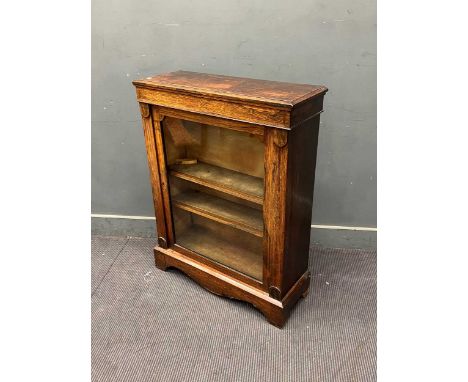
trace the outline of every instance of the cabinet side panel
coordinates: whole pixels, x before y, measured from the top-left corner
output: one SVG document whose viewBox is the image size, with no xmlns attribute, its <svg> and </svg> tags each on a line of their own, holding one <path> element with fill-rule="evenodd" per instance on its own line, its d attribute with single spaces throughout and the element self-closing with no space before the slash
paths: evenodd
<svg viewBox="0 0 468 382">
<path fill-rule="evenodd" d="M 286 231 L 285 260 L 282 290 L 286 293 L 299 278 L 307 271 L 308 267 L 311 221 L 315 175 L 317 149 L 319 126 L 319 115 L 299 125 L 289 133 L 289 150 L 287 196 Z"/>
<path fill-rule="evenodd" d="M 292 111 L 291 120 L 291 127 L 294 127 L 304 123 L 309 119 L 311 119 L 316 116 L 322 111 L 323 107 L 323 102 L 324 98 L 323 97 L 317 97 L 302 103 L 298 106 Z"/>
</svg>

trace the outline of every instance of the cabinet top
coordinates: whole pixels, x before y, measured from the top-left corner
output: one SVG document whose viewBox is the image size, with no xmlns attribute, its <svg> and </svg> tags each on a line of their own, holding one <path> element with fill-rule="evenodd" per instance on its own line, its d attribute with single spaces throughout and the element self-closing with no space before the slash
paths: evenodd
<svg viewBox="0 0 468 382">
<path fill-rule="evenodd" d="M 140 87 L 184 92 L 212 97 L 282 106 L 287 106 L 291 107 L 306 100 L 310 99 L 323 94 L 328 90 L 325 86 L 320 86 L 253 79 L 184 71 L 177 71 L 133 81 L 134 86 Z"/>
</svg>

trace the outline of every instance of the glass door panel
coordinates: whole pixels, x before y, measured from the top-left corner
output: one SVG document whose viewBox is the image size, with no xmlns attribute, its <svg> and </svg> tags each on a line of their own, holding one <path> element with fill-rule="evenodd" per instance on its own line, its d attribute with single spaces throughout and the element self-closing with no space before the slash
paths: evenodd
<svg viewBox="0 0 468 382">
<path fill-rule="evenodd" d="M 262 242 L 263 238 L 263 216 L 262 211 L 264 187 L 264 151 L 263 136 L 226 128 L 193 122 L 165 116 L 163 123 L 163 130 L 169 179 L 175 238 L 175 243 L 211 260 L 258 280 L 262 282 L 263 258 Z"/>
</svg>

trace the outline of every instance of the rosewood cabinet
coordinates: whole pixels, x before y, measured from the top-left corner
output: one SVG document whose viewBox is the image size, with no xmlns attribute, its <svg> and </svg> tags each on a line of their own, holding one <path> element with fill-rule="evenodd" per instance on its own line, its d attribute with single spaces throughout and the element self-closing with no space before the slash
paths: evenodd
<svg viewBox="0 0 468 382">
<path fill-rule="evenodd" d="M 307 296 L 310 282 L 308 263 L 312 205 L 319 122 L 326 88 L 322 86 L 295 84 L 178 71 L 134 81 L 143 123 L 156 218 L 158 243 L 154 250 L 156 267 L 164 270 L 170 267 L 178 268 L 211 292 L 251 303 L 265 315 L 269 322 L 279 327 L 283 326 L 292 308 L 301 296 Z"/>
</svg>

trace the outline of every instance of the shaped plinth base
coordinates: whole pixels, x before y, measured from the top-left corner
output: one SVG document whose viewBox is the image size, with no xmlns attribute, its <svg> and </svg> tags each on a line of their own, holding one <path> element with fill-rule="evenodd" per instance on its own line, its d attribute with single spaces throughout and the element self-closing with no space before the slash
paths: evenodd
<svg viewBox="0 0 468 382">
<path fill-rule="evenodd" d="M 154 247 L 155 264 L 159 269 L 164 270 L 172 267 L 178 269 L 183 272 L 204 288 L 215 294 L 232 298 L 247 302 L 251 304 L 263 313 L 269 323 L 280 328 L 283 327 L 293 307 L 300 298 L 307 296 L 310 283 L 310 272 L 306 272 L 293 286 L 281 300 L 274 299 L 265 291 L 254 287 L 221 272 L 203 263 L 197 261 L 172 249 L 166 249 L 159 247 Z"/>
</svg>

